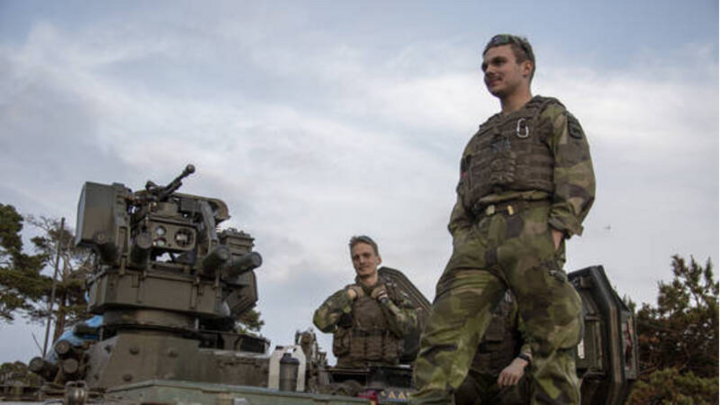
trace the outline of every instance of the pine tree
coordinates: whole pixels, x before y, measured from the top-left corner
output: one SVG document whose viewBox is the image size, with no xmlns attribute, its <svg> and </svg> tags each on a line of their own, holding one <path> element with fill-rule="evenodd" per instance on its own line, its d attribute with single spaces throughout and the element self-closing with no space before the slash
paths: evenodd
<svg viewBox="0 0 720 405">
<path fill-rule="evenodd" d="M 53 341 L 57 339 L 65 328 L 87 317 L 86 303 L 84 297 L 85 280 L 90 270 L 90 255 L 88 251 L 74 247 L 74 235 L 66 228 L 61 230 L 60 221 L 44 217 L 37 218 L 30 216 L 23 218 L 13 206 L 0 204 L 0 319 L 10 323 L 19 316 L 31 322 L 45 323 L 49 314 L 48 302 L 51 296 L 55 261 L 60 250 L 58 275 L 53 312 L 55 324 Z M 25 222 L 38 228 L 42 234 L 31 239 L 35 253 L 30 255 L 23 251 L 22 233 Z"/>
<path fill-rule="evenodd" d="M 41 273 L 48 258 L 44 253 L 30 255 L 23 252 L 22 232 L 24 219 L 13 206 L 0 204 L 0 319 L 6 322 L 13 322 L 17 316 L 32 318 L 42 306 L 46 305 L 51 286 L 51 279 Z"/>
<path fill-rule="evenodd" d="M 43 231 L 41 235 L 31 239 L 35 249 L 46 258 L 45 266 L 54 272 L 55 260 L 60 252 L 55 298 L 54 313 L 55 324 L 53 341 L 59 338 L 65 328 L 87 318 L 87 303 L 85 299 L 85 280 L 92 273 L 90 251 L 85 248 L 79 248 L 74 245 L 74 235 L 66 226 L 61 227 L 59 220 L 42 216 L 38 218 L 31 216 L 27 216 L 26 221 Z M 40 307 L 43 309 L 31 315 L 32 319 L 40 321 L 48 316 L 47 307 Z"/>
<path fill-rule="evenodd" d="M 641 377 L 628 401 L 632 404 L 705 404 L 716 403 L 718 392 L 718 283 L 713 278 L 712 263 L 708 260 L 704 267 L 699 265 L 692 256 L 689 266 L 682 257 L 675 255 L 672 259 L 673 279 L 671 283 L 660 282 L 656 308 L 644 303 L 637 315 L 639 351 Z"/>
</svg>

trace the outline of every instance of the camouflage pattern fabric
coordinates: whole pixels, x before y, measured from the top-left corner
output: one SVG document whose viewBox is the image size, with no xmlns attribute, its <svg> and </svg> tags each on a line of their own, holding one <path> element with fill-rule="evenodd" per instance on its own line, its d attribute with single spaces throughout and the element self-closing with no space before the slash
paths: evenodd
<svg viewBox="0 0 720 405">
<path fill-rule="evenodd" d="M 534 131 L 536 139 L 546 142 L 554 163 L 553 172 L 554 192 L 549 195 L 545 191 L 529 190 L 497 190 L 473 202 L 473 207 L 466 206 L 460 194 L 452 213 L 449 228 L 453 236 L 453 253 L 438 283 L 433 309 L 421 342 L 421 350 L 415 363 L 414 378 L 418 392 L 411 398 L 413 403 L 451 404 L 453 391 L 459 387 L 469 370 L 476 348 L 487 328 L 494 309 L 508 287 L 517 298 L 520 313 L 530 337 L 533 356 L 532 367 L 532 404 L 580 404 L 579 391 L 572 349 L 579 343 L 582 332 L 581 300 L 561 268 L 565 261 L 564 240 L 555 252 L 552 229 L 562 231 L 568 237 L 582 233 L 581 223 L 594 201 L 595 184 L 588 144 L 578 122 L 558 103 L 549 105 L 541 114 L 539 127 L 546 131 Z M 472 210 L 479 205 L 494 207 L 485 211 Z M 462 178 L 457 192 L 463 191 Z M 465 152 L 472 151 L 472 140 Z"/>
<path fill-rule="evenodd" d="M 504 405 L 527 404 L 530 398 L 529 391 L 530 381 L 528 368 L 516 386 L 500 388 L 497 383 L 500 372 L 512 362 L 520 352 L 525 353 L 532 352 L 525 336 L 525 327 L 519 315 L 516 301 L 508 290 L 498 306 L 494 310 L 492 319 L 472 362 L 470 370 L 467 376 L 455 393 L 454 397 L 456 405 L 493 404 Z"/>
<path fill-rule="evenodd" d="M 529 403 L 530 391 L 530 379 L 527 373 L 522 377 L 518 384 L 510 387 L 499 388 L 497 382 L 498 375 L 484 373 L 480 373 L 473 369 L 471 369 L 466 379 L 461 386 L 455 393 L 455 405 L 525 405 Z"/>
<path fill-rule="evenodd" d="M 490 323 L 478 347 L 470 369 L 480 372 L 497 375 L 514 360 L 521 351 L 525 353 L 532 352 L 528 343 L 524 343 L 528 339 L 523 336 L 525 332 L 524 325 L 520 320 L 516 301 L 509 290 L 494 310 Z"/>
<path fill-rule="evenodd" d="M 479 219 L 472 214 L 473 207 L 500 203 L 511 200 L 535 200 L 548 199 L 553 203 L 548 221 L 553 228 L 565 232 L 566 236 L 581 235 L 583 230 L 581 223 L 587 215 L 595 198 L 595 178 L 588 143 L 581 126 L 575 117 L 558 102 L 552 102 L 544 108 L 531 138 L 545 143 L 553 161 L 553 173 L 554 191 L 550 193 L 536 190 L 501 190 L 482 196 L 476 196 L 476 200 L 463 203 L 468 181 L 478 183 L 485 180 L 472 178 L 472 173 L 468 173 L 469 179 L 462 175 L 458 187 L 458 200 L 452 211 L 449 226 L 450 232 L 454 235 L 456 229 L 469 227 Z M 475 136 L 464 150 L 462 161 L 466 161 L 468 156 L 476 152 L 476 145 L 479 140 Z M 492 117 L 487 121 L 504 120 L 512 120 L 513 114 L 504 118 L 497 115 Z"/>
<path fill-rule="evenodd" d="M 334 332 L 333 350 L 338 359 L 338 366 L 357 367 L 369 364 L 396 364 L 401 345 L 399 340 L 416 329 L 418 323 L 415 309 L 410 299 L 397 289 L 391 281 L 380 278 L 377 286 L 366 287 L 356 280 L 355 286 L 360 286 L 365 294 L 352 302 L 347 293 L 347 289 L 353 285 L 349 285 L 333 294 L 315 311 L 313 322 L 318 329 L 325 333 Z M 380 302 L 370 298 L 374 290 L 381 284 L 385 286 L 389 299 Z M 388 330 L 379 335 L 374 330 L 365 338 L 368 342 L 353 341 L 361 338 L 364 331 L 370 331 L 372 326 L 381 326 Z M 372 343 L 378 337 L 383 337 L 382 344 Z M 368 310 L 370 304 L 378 307 L 380 311 Z M 363 345 L 363 349 L 352 350 L 359 344 Z M 365 358 L 356 358 L 358 353 L 364 353 Z M 371 353 L 378 350 L 382 352 L 378 355 Z M 379 311 L 381 320 L 375 319 Z M 391 354 L 386 352 L 392 350 L 396 352 Z"/>
</svg>

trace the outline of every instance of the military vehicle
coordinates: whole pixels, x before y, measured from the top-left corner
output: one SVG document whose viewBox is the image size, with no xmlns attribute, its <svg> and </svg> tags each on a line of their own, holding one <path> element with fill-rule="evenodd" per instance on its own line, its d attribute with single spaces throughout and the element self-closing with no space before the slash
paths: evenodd
<svg viewBox="0 0 720 405">
<path fill-rule="evenodd" d="M 101 317 L 101 322 L 76 325 L 72 338 L 56 341 L 49 356 L 33 358 L 28 367 L 46 381 L 34 399 L 57 399 L 69 404 L 101 403 L 336 404 L 405 402 L 411 390 L 411 364 L 419 346 L 419 335 L 407 337 L 400 366 L 349 370 L 328 366 L 325 353 L 320 350 L 312 330 L 296 333 L 294 344 L 269 349 L 270 341 L 236 330 L 236 321 L 258 302 L 256 271 L 262 264 L 262 256 L 253 250 L 253 237 L 232 227 L 220 231 L 218 226 L 230 217 L 226 204 L 218 199 L 178 193 L 182 180 L 196 170 L 189 164 L 180 175 L 164 187 L 148 181 L 144 190 L 134 192 L 122 184 L 85 183 L 79 201 L 75 242 L 94 251 L 94 272 L 87 282 L 89 312 Z M 637 374 L 637 346 L 633 314 L 614 293 L 600 266 L 569 274 L 584 300 L 586 324 L 585 338 L 577 349 L 578 371 L 583 377 L 583 404 L 621 404 Z M 414 300 L 422 323 L 426 319 L 431 304 L 400 271 L 384 267 L 382 274 L 393 279 Z M 2 399 L 14 398 L 3 381 Z"/>
<path fill-rule="evenodd" d="M 367 400 L 306 394 L 305 389 L 306 356 L 299 346 L 280 347 L 268 354 L 270 342 L 263 338 L 235 331 L 236 320 L 257 303 L 258 296 L 255 270 L 262 264 L 262 256 L 253 250 L 253 237 L 247 233 L 233 228 L 219 230 L 218 226 L 230 217 L 226 204 L 218 199 L 178 193 L 183 179 L 196 170 L 189 164 L 180 175 L 164 187 L 148 181 L 144 190 L 133 192 L 122 184 L 85 183 L 79 201 L 75 244 L 92 249 L 95 259 L 93 275 L 87 280 L 89 312 L 103 317 L 102 324 L 95 328 L 81 325 L 79 333 L 94 337 L 77 344 L 69 340 L 60 340 L 54 345 L 51 357 L 32 359 L 30 369 L 47 380 L 42 392 L 47 397 L 61 394 L 67 403 L 81 403 L 89 401 L 136 403 L 157 402 L 252 404 L 307 403 L 367 403 Z"/>
<path fill-rule="evenodd" d="M 634 314 L 612 288 L 602 266 L 594 266 L 569 273 L 568 277 L 582 299 L 585 324 L 584 336 L 575 351 L 577 373 L 581 380 L 582 405 L 606 405 L 621 404 L 625 402 L 638 375 L 637 335 Z M 393 367 L 374 367 L 360 370 L 325 367 L 321 372 L 327 374 L 332 388 L 342 394 L 366 393 L 370 391 L 381 402 L 403 402 L 413 390 L 411 378 L 411 365 L 418 350 L 419 336 L 410 335 L 406 339 L 401 364 Z M 382 267 L 378 271 L 383 277 L 392 279 L 413 300 L 422 327 L 430 310 L 430 303 L 399 270 Z"/>
</svg>

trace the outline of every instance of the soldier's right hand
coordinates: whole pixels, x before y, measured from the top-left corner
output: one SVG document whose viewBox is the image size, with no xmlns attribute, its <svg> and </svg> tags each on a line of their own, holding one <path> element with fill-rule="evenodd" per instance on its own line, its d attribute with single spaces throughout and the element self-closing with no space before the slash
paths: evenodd
<svg viewBox="0 0 720 405">
<path fill-rule="evenodd" d="M 381 301 L 388 298 L 387 290 L 386 289 L 385 285 L 381 284 L 379 286 L 372 290 L 371 295 L 372 298 Z"/>
<path fill-rule="evenodd" d="M 507 367 L 503 369 L 498 377 L 497 381 L 498 387 L 502 388 L 512 386 L 518 384 L 520 380 L 523 376 L 525 367 L 529 364 L 527 361 L 520 358 L 515 358 Z"/>
<path fill-rule="evenodd" d="M 361 286 L 355 285 L 349 285 L 346 290 L 348 295 L 353 302 L 356 298 L 358 298 L 363 297 L 365 294 Z"/>
</svg>

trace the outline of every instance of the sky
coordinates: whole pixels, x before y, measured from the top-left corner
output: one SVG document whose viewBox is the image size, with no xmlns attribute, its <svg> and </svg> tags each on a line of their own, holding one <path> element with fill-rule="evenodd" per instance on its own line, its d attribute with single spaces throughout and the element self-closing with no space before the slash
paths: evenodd
<svg viewBox="0 0 720 405">
<path fill-rule="evenodd" d="M 275 345 L 291 344 L 295 331 L 312 327 L 312 314 L 325 298 L 354 279 L 347 243 L 351 235 L 368 234 L 378 242 L 384 265 L 402 270 L 429 299 L 452 250 L 446 227 L 455 196 L 461 152 L 479 124 L 499 110 L 499 103 L 485 90 L 480 69 L 482 48 L 494 33 L 512 33 L 528 37 L 538 58 L 533 94 L 558 97 L 581 122 L 589 140 L 598 184 L 596 202 L 585 223 L 584 236 L 568 240 L 567 272 L 601 264 L 618 293 L 640 303 L 655 304 L 658 282 L 671 280 L 671 255 L 718 263 L 718 1 L 706 0 L 492 2 L 374 1 L 125 1 L 121 2 L 0 0 L 0 203 L 13 205 L 24 215 L 63 217 L 74 228 L 79 195 L 84 182 L 119 183 L 138 191 L 149 179 L 165 185 L 192 162 L 198 171 L 185 180 L 181 192 L 223 199 L 233 217 L 223 225 L 249 231 L 265 261 L 257 274 L 264 334 Z M 44 329 L 20 320 L 0 326 L 0 361 L 28 361 L 39 352 L 31 336 L 42 342 Z M 331 336 L 317 333 L 322 349 L 331 351 Z M 38 230 L 25 226 L 26 249 L 29 236 Z"/>
</svg>

